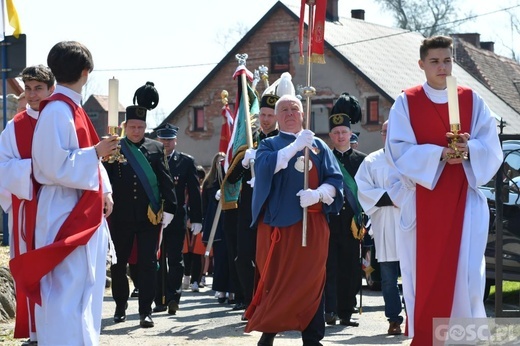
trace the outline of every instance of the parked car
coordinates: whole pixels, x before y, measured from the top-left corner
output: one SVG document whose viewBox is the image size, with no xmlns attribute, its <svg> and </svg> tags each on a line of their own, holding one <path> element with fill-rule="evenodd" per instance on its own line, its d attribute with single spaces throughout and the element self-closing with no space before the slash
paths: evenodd
<svg viewBox="0 0 520 346">
<path fill-rule="evenodd" d="M 520 281 L 520 140 L 509 140 L 503 142 L 504 162 L 501 174 L 503 178 L 503 186 L 501 195 L 503 202 L 503 215 L 502 219 L 503 239 L 502 255 L 503 271 L 502 269 L 503 280 L 512 281 Z M 490 213 L 490 222 L 487 247 L 485 251 L 486 267 L 486 284 L 485 299 L 488 298 L 490 287 L 495 284 L 495 271 L 496 229 L 497 221 L 495 197 L 495 176 L 489 183 L 479 188 L 487 197 Z"/>
</svg>

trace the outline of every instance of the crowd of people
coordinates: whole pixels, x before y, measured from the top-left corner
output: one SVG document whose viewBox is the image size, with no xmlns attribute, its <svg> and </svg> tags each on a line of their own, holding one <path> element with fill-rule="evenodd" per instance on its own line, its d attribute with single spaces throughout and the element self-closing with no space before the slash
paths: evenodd
<svg viewBox="0 0 520 346">
<path fill-rule="evenodd" d="M 173 316 L 182 306 L 182 290 L 198 291 L 211 271 L 213 288 L 217 302 L 231 304 L 231 309 L 244 311 L 245 332 L 262 331 L 258 346 L 273 346 L 277 333 L 289 330 L 300 331 L 304 346 L 318 346 L 325 335 L 325 325 L 359 326 L 357 297 L 362 284 L 361 249 L 365 238 L 373 237 L 380 268 L 389 336 L 403 334 L 402 323 L 413 345 L 432 345 L 434 318 L 484 318 L 482 270 L 486 240 L 487 205 L 477 187 L 491 179 L 503 159 L 491 111 L 477 93 L 463 86 L 457 89 L 460 105 L 460 133 L 452 133 L 448 115 L 446 76 L 451 75 L 453 48 L 451 38 L 436 35 L 421 42 L 419 65 L 426 77 L 425 84 L 407 89 L 398 96 L 381 128 L 382 148 L 367 155 L 358 149 L 359 135 L 351 129 L 362 117 L 361 105 L 354 96 L 344 91 L 335 102 L 329 116 L 329 145 L 305 126 L 302 100 L 292 93 L 266 92 L 260 98 L 257 129 L 252 132 L 252 145 L 234 156 L 229 169 L 224 169 L 225 152 L 216 152 L 207 172 L 193 157 L 176 149 L 179 128 L 169 123 L 156 130 L 157 140 L 145 136 L 147 112 L 157 106 L 160 97 L 152 82 L 145 83 L 134 95 L 133 105 L 126 108 L 123 138 L 111 134 L 100 140 L 81 104 L 81 91 L 94 67 L 92 55 L 83 44 L 72 41 L 58 42 L 49 52 L 47 64 L 28 67 L 22 72 L 26 104 L 0 135 L 0 204 L 9 215 L 12 275 L 15 281 L 17 300 L 15 338 L 29 338 L 23 345 L 97 345 L 99 341 L 107 255 L 110 263 L 112 297 L 116 304 L 112 322 L 125 323 L 129 296 L 138 297 L 139 326 L 154 328 L 153 314 L 164 312 Z M 222 210 L 223 181 L 240 186 L 236 208 Z M 125 160 L 109 159 L 119 149 Z M 134 289 L 132 293 L 127 274 L 130 267 Z"/>
</svg>

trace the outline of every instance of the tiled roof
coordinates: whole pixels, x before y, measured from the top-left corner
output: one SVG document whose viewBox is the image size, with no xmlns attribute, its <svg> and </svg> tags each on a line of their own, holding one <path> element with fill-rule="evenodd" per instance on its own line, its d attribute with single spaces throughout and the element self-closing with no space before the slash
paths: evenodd
<svg viewBox="0 0 520 346">
<path fill-rule="evenodd" d="M 518 112 L 520 112 L 520 66 L 516 61 L 496 54 L 490 51 L 476 47 L 472 44 L 465 41 L 463 39 L 455 38 L 456 58 L 465 69 L 479 79 L 501 98 Z"/>
<path fill-rule="evenodd" d="M 103 110 L 108 111 L 108 96 L 106 95 L 95 95 L 93 94 L 92 96 L 99 104 L 102 108 Z M 119 107 L 118 111 L 121 112 L 125 112 L 126 110 L 126 108 L 119 103 Z"/>
<path fill-rule="evenodd" d="M 425 79 L 424 72 L 418 67 L 419 47 L 424 37 L 420 33 L 410 32 L 402 29 L 387 27 L 367 22 L 363 20 L 341 17 L 338 22 L 326 22 L 325 33 L 325 40 L 332 50 L 336 50 L 340 56 L 344 58 L 346 63 L 356 70 L 392 101 L 396 98 L 403 89 L 412 86 L 423 83 Z M 503 133 L 520 133 L 520 114 L 469 73 L 456 63 L 453 67 L 453 75 L 457 77 L 458 84 L 470 87 L 482 97 L 493 112 L 504 119 L 507 125 Z"/>
<path fill-rule="evenodd" d="M 424 72 L 418 67 L 419 53 L 419 47 L 424 37 L 420 34 L 401 29 L 384 26 L 346 17 L 340 17 L 338 22 L 326 22 L 325 31 L 325 43 L 328 49 L 336 53 L 338 58 L 355 71 L 379 92 L 392 103 L 403 89 L 425 82 Z M 506 124 L 504 134 L 520 134 L 520 112 L 514 109 L 458 64 L 454 64 L 453 75 L 457 77 L 459 84 L 470 87 L 484 99 L 492 111 L 497 115 L 498 120 L 501 116 Z M 278 8 L 284 8 L 298 22 L 299 14 L 299 6 L 287 6 L 283 1 L 278 1 L 264 16 L 236 45 L 225 57 L 170 114 L 161 125 L 171 120 L 181 109 L 187 105 L 189 100 L 201 90 L 204 86 L 233 55 L 238 47 L 251 38 L 270 14 Z"/>
</svg>

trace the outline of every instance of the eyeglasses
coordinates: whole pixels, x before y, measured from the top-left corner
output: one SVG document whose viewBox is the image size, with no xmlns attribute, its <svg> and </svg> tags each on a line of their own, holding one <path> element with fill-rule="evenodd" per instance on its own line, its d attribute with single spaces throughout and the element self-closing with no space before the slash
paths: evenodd
<svg viewBox="0 0 520 346">
<path fill-rule="evenodd" d="M 387 131 L 385 130 L 383 130 L 379 132 L 381 133 L 379 134 L 383 135 L 387 135 Z"/>
</svg>

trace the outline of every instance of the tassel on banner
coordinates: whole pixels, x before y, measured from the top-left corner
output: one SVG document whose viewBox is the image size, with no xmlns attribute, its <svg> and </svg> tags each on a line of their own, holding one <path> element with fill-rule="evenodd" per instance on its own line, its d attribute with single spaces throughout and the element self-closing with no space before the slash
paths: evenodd
<svg viewBox="0 0 520 346">
<path fill-rule="evenodd" d="M 310 37 L 311 41 L 310 45 L 311 49 L 311 55 L 309 63 L 314 63 L 325 64 L 324 51 L 324 36 L 327 0 L 313 0 L 309 6 L 310 8 L 310 12 L 315 9 L 314 13 L 309 13 L 309 21 L 308 28 L 312 31 Z M 304 27 L 305 7 L 308 0 L 302 0 L 301 3 L 299 27 L 299 46 L 300 50 L 299 63 L 304 65 L 305 61 L 303 53 L 304 37 Z"/>
<path fill-rule="evenodd" d="M 151 205 L 149 205 L 147 215 L 149 220 L 153 225 L 157 225 L 162 221 L 163 213 L 163 207 L 161 206 L 160 210 L 156 213 L 154 213 L 151 207 Z"/>
</svg>

